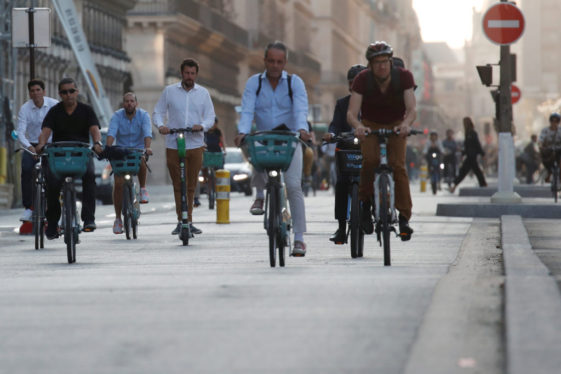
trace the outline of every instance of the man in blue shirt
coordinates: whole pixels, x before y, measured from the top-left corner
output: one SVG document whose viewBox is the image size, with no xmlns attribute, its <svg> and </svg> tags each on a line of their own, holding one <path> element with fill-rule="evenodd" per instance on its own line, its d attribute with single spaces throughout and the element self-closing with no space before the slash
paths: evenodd
<svg viewBox="0 0 561 374">
<path fill-rule="evenodd" d="M 284 70 L 287 60 L 287 47 L 282 43 L 277 41 L 268 45 L 265 50 L 264 60 L 265 72 L 251 76 L 248 80 L 243 94 L 241 118 L 238 127 L 238 134 L 235 139 L 236 146 L 240 145 L 245 135 L 249 133 L 254 119 L 258 131 L 271 130 L 283 124 L 287 126 L 291 131 L 299 132 L 302 140 L 306 141 L 312 138 L 308 132 L 307 116 L 308 112 L 308 100 L 304 83 L 301 78 L 294 74 L 289 76 Z M 284 174 L 288 197 L 293 220 L 294 234 L 294 241 L 293 256 L 305 256 L 306 246 L 303 239 L 303 235 L 306 230 L 306 224 L 304 200 L 301 184 L 303 157 L 301 147 L 297 147 L 290 167 Z M 254 173 L 252 182 L 256 189 L 256 198 L 249 212 L 255 215 L 263 214 L 264 192 L 266 181 L 265 173 Z"/>
<path fill-rule="evenodd" d="M 149 114 L 141 108 L 137 108 L 138 104 L 136 96 L 133 92 L 124 93 L 123 100 L 123 108 L 115 112 L 110 121 L 107 137 L 107 146 L 111 146 L 117 140 L 117 145 L 122 147 L 131 148 L 144 149 L 148 155 L 152 155 L 151 144 L 152 134 Z M 122 176 L 114 175 L 115 180 L 113 194 L 113 199 L 116 216 L 113 228 L 115 234 L 123 234 L 123 226 L 121 218 L 122 196 L 122 192 L 124 180 Z M 147 170 L 145 160 L 142 161 L 138 175 L 141 196 L 140 203 L 148 203 L 149 199 L 148 193 L 146 189 L 146 184 Z"/>
</svg>

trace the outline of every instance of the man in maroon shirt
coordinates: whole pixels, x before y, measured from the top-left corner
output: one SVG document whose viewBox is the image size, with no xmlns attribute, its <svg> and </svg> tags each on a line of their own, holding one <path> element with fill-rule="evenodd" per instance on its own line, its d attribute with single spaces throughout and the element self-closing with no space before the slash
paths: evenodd
<svg viewBox="0 0 561 374">
<path fill-rule="evenodd" d="M 355 128 L 355 133 L 361 141 L 361 149 L 363 156 L 359 196 L 362 203 L 361 226 L 366 234 L 371 234 L 373 230 L 372 213 L 371 209 L 373 192 L 374 170 L 380 162 L 378 137 L 374 136 L 366 137 L 368 130 L 384 128 L 399 131 L 399 136 L 388 137 L 387 155 L 389 164 L 392 169 L 395 182 L 395 205 L 399 213 L 399 220 L 400 236 L 403 241 L 409 240 L 413 232 L 408 223 L 411 216 L 412 202 L 409 187 L 409 181 L 405 166 L 406 140 L 411 125 L 416 117 L 416 102 L 414 94 L 415 83 L 411 72 L 403 68 L 392 66 L 393 49 L 384 41 L 370 44 L 366 52 L 366 58 L 368 62 L 368 69 L 364 70 L 354 79 L 347 117 L 347 121 Z M 358 120 L 360 112 L 361 121 Z"/>
</svg>

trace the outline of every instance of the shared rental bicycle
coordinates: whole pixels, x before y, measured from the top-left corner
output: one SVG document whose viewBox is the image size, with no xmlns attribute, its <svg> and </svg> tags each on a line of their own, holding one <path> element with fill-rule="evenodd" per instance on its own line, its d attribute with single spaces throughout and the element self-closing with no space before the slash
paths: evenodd
<svg viewBox="0 0 561 374">
<path fill-rule="evenodd" d="M 182 219 L 181 228 L 178 235 L 180 240 L 184 246 L 187 246 L 192 235 L 190 231 L 190 225 L 188 221 L 187 185 L 187 182 L 185 172 L 185 158 L 186 154 L 185 145 L 185 133 L 198 132 L 188 128 L 174 128 L 170 130 L 170 134 L 177 134 L 177 140 L 176 138 L 178 153 L 180 170 L 181 180 L 181 215 Z"/>
<path fill-rule="evenodd" d="M 335 136 L 331 139 L 330 143 L 336 143 L 335 154 L 335 159 L 339 177 L 343 178 L 344 183 L 349 186 L 347 209 L 347 222 L 346 243 L 350 235 L 350 252 L 352 258 L 363 257 L 364 233 L 360 225 L 360 207 L 359 192 L 360 172 L 362 165 L 362 154 L 358 145 L 358 140 L 352 132 L 345 132 Z M 344 243 L 335 243 L 339 245 Z"/>
<path fill-rule="evenodd" d="M 62 142 L 50 143 L 45 146 L 45 151 L 48 156 L 48 161 L 49 167 L 52 173 L 63 182 L 61 191 L 62 201 L 61 220 L 62 218 L 62 231 L 67 249 L 68 264 L 76 262 L 76 244 L 79 243 L 79 234 L 81 229 L 77 213 L 76 204 L 76 192 L 74 188 L 74 178 L 80 178 L 85 174 L 88 163 L 93 154 L 88 143 L 64 141 Z"/>
<path fill-rule="evenodd" d="M 131 233 L 133 239 L 137 239 L 138 221 L 141 213 L 140 208 L 140 198 L 139 187 L 135 180 L 134 176 L 138 174 L 142 160 L 147 161 L 148 155 L 145 154 L 143 149 L 129 148 L 125 148 L 125 154 L 122 159 L 110 159 L 111 166 L 113 173 L 124 178 L 122 197 L 122 207 L 123 225 L 127 240 L 131 240 Z"/>
<path fill-rule="evenodd" d="M 30 154 L 36 158 L 36 162 L 34 166 L 33 174 L 32 205 L 33 209 L 32 218 L 33 232 L 35 240 L 35 248 L 36 250 L 44 248 L 44 243 L 46 222 L 46 218 L 45 214 L 46 210 L 46 180 L 42 166 L 43 159 L 48 155 L 45 153 L 38 154 L 25 148 L 20 148 L 15 152 L 24 151 Z"/>
<path fill-rule="evenodd" d="M 276 267 L 276 258 L 278 252 L 279 266 L 285 266 L 286 248 L 291 249 L 290 232 L 292 223 L 287 203 L 286 190 L 282 172 L 288 170 L 297 146 L 302 143 L 294 132 L 274 130 L 272 131 L 260 131 L 246 136 L 242 145 L 244 151 L 249 161 L 258 172 L 267 172 L 268 178 L 266 188 L 264 226 L 269 238 L 269 258 L 271 267 Z"/>
<path fill-rule="evenodd" d="M 374 135 L 378 137 L 380 146 L 380 165 L 375 169 L 374 192 L 374 202 L 375 208 L 373 212 L 374 216 L 375 230 L 378 242 L 383 246 L 384 266 L 391 266 L 390 232 L 399 236 L 398 232 L 395 227 L 398 223 L 398 217 L 395 207 L 395 202 L 393 172 L 388 163 L 387 154 L 387 138 L 400 134 L 392 129 L 379 129 L 377 130 L 369 130 L 369 135 Z M 409 135 L 413 135 L 422 134 L 422 131 L 411 129 Z"/>
<path fill-rule="evenodd" d="M 209 209 L 214 209 L 216 198 L 216 182 L 215 171 L 223 167 L 224 163 L 224 154 L 221 152 L 213 152 L 205 151 L 203 155 L 203 168 L 207 168 L 207 190 L 209 205 Z"/>
</svg>

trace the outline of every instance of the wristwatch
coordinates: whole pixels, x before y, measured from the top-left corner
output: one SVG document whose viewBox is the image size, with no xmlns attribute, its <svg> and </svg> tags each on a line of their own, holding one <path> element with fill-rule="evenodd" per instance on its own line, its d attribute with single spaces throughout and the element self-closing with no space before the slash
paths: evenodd
<svg viewBox="0 0 561 374">
<path fill-rule="evenodd" d="M 103 147 L 103 145 L 101 141 L 97 141 L 93 144 L 96 145 L 100 145 L 98 146 Z"/>
</svg>

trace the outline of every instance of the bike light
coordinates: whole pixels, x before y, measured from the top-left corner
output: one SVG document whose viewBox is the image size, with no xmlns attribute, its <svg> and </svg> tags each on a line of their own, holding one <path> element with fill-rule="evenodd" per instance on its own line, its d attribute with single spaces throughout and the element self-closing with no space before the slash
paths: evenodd
<svg viewBox="0 0 561 374">
<path fill-rule="evenodd" d="M 184 138 L 184 134 L 181 132 L 179 132 L 178 135 L 179 138 L 182 139 Z"/>
<path fill-rule="evenodd" d="M 269 172 L 269 176 L 272 177 L 276 177 L 278 176 L 278 172 L 275 170 L 273 170 Z"/>
<path fill-rule="evenodd" d="M 436 153 L 432 153 L 432 157 L 435 158 L 437 157 L 437 154 Z"/>
<path fill-rule="evenodd" d="M 242 174 L 237 174 L 233 176 L 233 180 L 235 181 L 239 181 L 246 180 L 249 176 L 249 175 L 245 173 L 240 173 Z"/>
<path fill-rule="evenodd" d="M 444 170 L 444 165 L 442 162 L 440 165 L 440 169 Z"/>
<path fill-rule="evenodd" d="M 200 183 L 204 183 L 204 176 L 199 176 L 198 179 Z"/>
<path fill-rule="evenodd" d="M 70 183 L 72 182 L 72 177 L 65 177 L 65 182 Z"/>
<path fill-rule="evenodd" d="M 128 174 L 127 174 L 123 177 L 127 180 L 130 180 L 131 178 L 132 177 Z"/>
<path fill-rule="evenodd" d="M 359 144 L 359 139 L 355 137 L 353 140 L 353 142 L 355 145 Z"/>
</svg>

